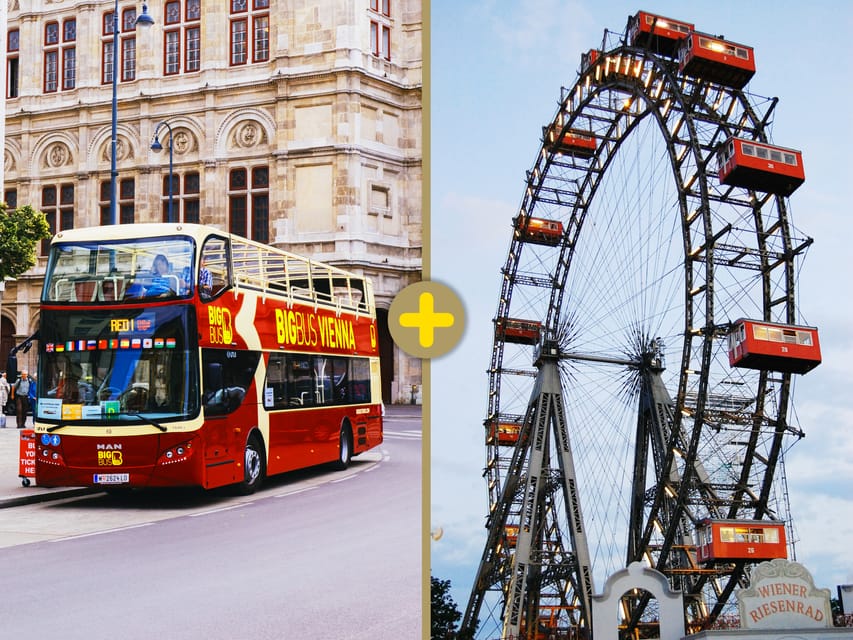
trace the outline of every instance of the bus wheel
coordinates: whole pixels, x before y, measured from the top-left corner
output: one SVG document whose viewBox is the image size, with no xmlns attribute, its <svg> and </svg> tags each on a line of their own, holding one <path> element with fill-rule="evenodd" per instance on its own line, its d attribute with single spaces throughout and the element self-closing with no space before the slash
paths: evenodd
<svg viewBox="0 0 853 640">
<path fill-rule="evenodd" d="M 333 468 L 336 470 L 345 470 L 349 465 L 352 454 L 352 436 L 350 428 L 348 424 L 344 424 L 341 428 L 339 439 L 339 454 L 338 458 L 333 464 Z"/>
<path fill-rule="evenodd" d="M 240 493 L 247 495 L 255 492 L 262 483 L 265 474 L 263 454 L 263 449 L 259 439 L 256 435 L 252 435 L 249 439 L 246 445 L 244 457 L 244 479 L 239 485 Z"/>
</svg>

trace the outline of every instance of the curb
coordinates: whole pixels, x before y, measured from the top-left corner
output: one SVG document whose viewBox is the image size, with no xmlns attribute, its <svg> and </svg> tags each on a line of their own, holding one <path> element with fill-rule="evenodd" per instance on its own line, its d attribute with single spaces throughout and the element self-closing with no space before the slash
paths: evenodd
<svg viewBox="0 0 853 640">
<path fill-rule="evenodd" d="M 85 487 L 45 492 L 26 496 L 6 498 L 0 499 L 0 509 L 50 501 L 102 492 L 102 490 Z"/>
</svg>

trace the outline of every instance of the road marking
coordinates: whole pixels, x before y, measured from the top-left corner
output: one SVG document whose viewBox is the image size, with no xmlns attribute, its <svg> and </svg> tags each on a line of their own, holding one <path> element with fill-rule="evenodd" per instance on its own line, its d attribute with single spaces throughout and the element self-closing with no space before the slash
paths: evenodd
<svg viewBox="0 0 853 640">
<path fill-rule="evenodd" d="M 150 526 L 154 525 L 154 522 L 148 522 L 146 523 L 115 528 L 99 531 L 64 537 L 51 540 L 49 542 L 60 542 L 72 540 L 106 534 L 120 532 L 128 530 Z"/>
<path fill-rule="evenodd" d="M 208 515 L 244 507 L 245 506 L 253 504 L 253 502 L 246 502 L 219 508 L 193 514 L 189 514 L 189 517 L 196 517 Z"/>
<path fill-rule="evenodd" d="M 281 498 L 290 496 L 310 491 L 317 489 L 316 485 L 311 487 L 303 488 L 279 494 L 275 494 L 273 497 L 277 498 Z"/>
</svg>

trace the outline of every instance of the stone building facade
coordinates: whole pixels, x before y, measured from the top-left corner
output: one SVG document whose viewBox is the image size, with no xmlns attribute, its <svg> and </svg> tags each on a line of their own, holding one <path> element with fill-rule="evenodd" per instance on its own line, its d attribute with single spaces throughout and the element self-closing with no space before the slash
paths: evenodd
<svg viewBox="0 0 853 640">
<path fill-rule="evenodd" d="M 146 5 L 154 25 L 144 26 L 135 21 L 144 11 L 141 3 L 118 1 L 117 158 L 117 215 L 119 223 L 167 221 L 201 222 L 372 277 L 377 296 L 383 352 L 383 393 L 385 402 L 410 402 L 413 386 L 421 383 L 420 363 L 393 346 L 387 328 L 387 310 L 397 291 L 422 278 L 422 1 L 418 0 L 153 0 Z M 113 57 L 115 0 L 9 0 L 7 14 L 4 195 L 9 206 L 31 204 L 46 213 L 53 231 L 109 223 Z M 3 362 L 10 346 L 31 334 L 38 327 L 38 299 L 46 261 L 43 247 L 36 267 L 17 281 L 6 282 L 0 312 Z M 35 349 L 23 357 L 20 365 L 34 368 Z M 150 149 L 155 136 L 164 149 L 160 154 Z M 172 156 L 170 199 L 170 144 Z"/>
</svg>

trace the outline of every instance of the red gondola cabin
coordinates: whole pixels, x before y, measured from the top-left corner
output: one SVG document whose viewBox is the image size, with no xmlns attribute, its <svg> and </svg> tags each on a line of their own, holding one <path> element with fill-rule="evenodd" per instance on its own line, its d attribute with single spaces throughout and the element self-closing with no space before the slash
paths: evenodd
<svg viewBox="0 0 853 640">
<path fill-rule="evenodd" d="M 642 47 L 656 53 L 673 58 L 676 57 L 680 43 L 695 29 L 693 24 L 674 20 L 643 11 L 639 11 L 636 15 L 629 17 L 627 27 L 628 41 L 631 46 Z"/>
<path fill-rule="evenodd" d="M 821 355 L 817 329 L 813 327 L 797 326 L 743 319 L 739 319 L 735 322 L 729 336 L 729 363 L 734 367 L 795 373 L 806 373 L 821 363 Z"/>
<path fill-rule="evenodd" d="M 755 73 L 754 51 L 751 47 L 730 42 L 702 33 L 692 32 L 686 37 L 679 50 L 679 71 L 687 75 L 738 89 L 743 88 Z"/>
<path fill-rule="evenodd" d="M 519 440 L 521 429 L 521 423 L 516 420 L 502 420 L 488 419 L 485 424 L 487 431 L 487 444 L 492 444 L 496 443 L 502 446 L 515 446 Z"/>
<path fill-rule="evenodd" d="M 581 54 L 581 73 L 587 72 L 587 69 L 594 65 L 598 60 L 600 53 L 597 49 L 590 49 L 590 50 Z"/>
<path fill-rule="evenodd" d="M 517 543 L 519 531 L 519 525 L 506 525 L 504 529 L 504 533 L 507 547 L 511 548 L 515 548 Z"/>
<path fill-rule="evenodd" d="M 564 230 L 562 222 L 558 221 L 539 218 L 527 217 L 523 215 L 519 215 L 514 221 L 515 222 L 516 236 L 522 240 L 529 243 L 550 246 L 556 246 L 560 244 Z"/>
<path fill-rule="evenodd" d="M 597 147 L 596 139 L 591 132 L 570 129 L 560 136 L 561 127 L 554 123 L 543 129 L 543 135 L 546 147 L 554 153 L 569 154 L 585 159 L 591 158 L 595 154 Z"/>
<path fill-rule="evenodd" d="M 718 174 L 720 182 L 727 185 L 747 188 L 783 196 L 788 196 L 804 182 L 805 177 L 801 151 L 779 147 L 759 142 L 731 137 L 718 150 Z"/>
<path fill-rule="evenodd" d="M 542 326 L 541 322 L 527 320 L 508 318 L 499 318 L 496 322 L 496 334 L 498 338 L 508 343 L 526 344 L 533 345 L 538 344 L 541 334 Z"/>
<path fill-rule="evenodd" d="M 787 549 L 784 523 L 766 521 L 712 520 L 706 519 L 701 521 L 697 530 L 697 542 L 696 551 L 697 561 L 701 564 L 716 562 L 730 562 L 739 560 L 762 561 L 778 558 L 787 558 Z"/>
</svg>

